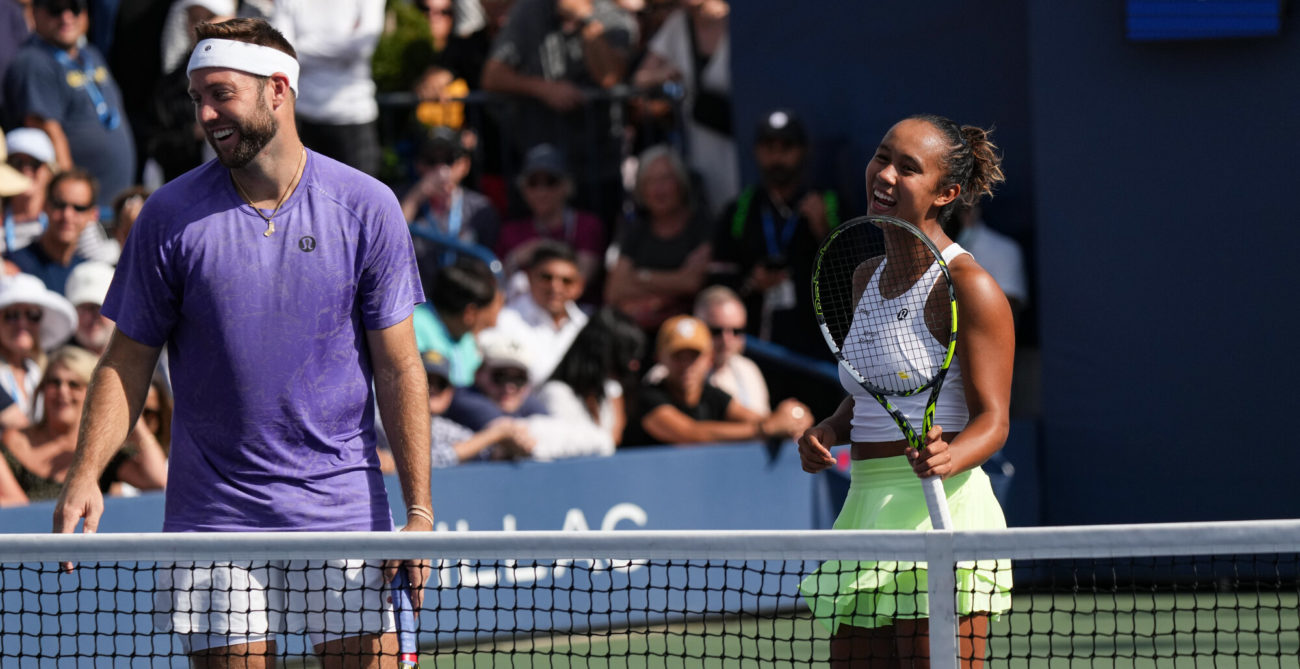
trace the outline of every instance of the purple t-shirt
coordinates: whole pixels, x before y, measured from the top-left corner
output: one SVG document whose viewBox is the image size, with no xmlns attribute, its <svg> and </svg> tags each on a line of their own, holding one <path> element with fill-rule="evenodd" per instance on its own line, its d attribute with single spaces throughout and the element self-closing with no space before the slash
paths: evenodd
<svg viewBox="0 0 1300 669">
<path fill-rule="evenodd" d="M 386 328 L 404 320 L 423 299 L 411 239 L 395 195 L 382 183 L 320 154 L 309 152 L 302 181 L 274 218 L 275 234 L 265 237 L 266 222 L 235 192 L 228 169 L 213 160 L 179 177 L 149 197 L 130 235 L 102 309 L 127 337 L 152 347 L 167 344 L 175 401 L 164 531 L 390 530 L 392 521 L 375 447 L 374 408 L 366 330 Z"/>
</svg>

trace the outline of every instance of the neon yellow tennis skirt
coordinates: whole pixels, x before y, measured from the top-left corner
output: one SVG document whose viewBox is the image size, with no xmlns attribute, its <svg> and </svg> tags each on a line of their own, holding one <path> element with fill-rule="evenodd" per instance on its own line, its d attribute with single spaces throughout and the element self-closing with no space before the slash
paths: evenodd
<svg viewBox="0 0 1300 669">
<path fill-rule="evenodd" d="M 800 589 L 815 617 L 833 633 L 844 624 L 866 629 L 892 625 L 895 619 L 928 618 L 928 585 L 925 562 L 865 561 L 832 561 L 824 562 L 820 568 L 801 582 Z M 834 529 L 932 529 L 922 487 L 905 456 L 852 461 L 851 485 L 843 507 L 834 524 Z M 988 613 L 995 617 L 1010 609 L 1012 577 L 1009 560 L 960 561 L 956 570 L 957 614 Z M 979 467 L 947 479 L 944 484 L 955 529 L 1005 529 L 1005 519 L 985 473 Z"/>
</svg>

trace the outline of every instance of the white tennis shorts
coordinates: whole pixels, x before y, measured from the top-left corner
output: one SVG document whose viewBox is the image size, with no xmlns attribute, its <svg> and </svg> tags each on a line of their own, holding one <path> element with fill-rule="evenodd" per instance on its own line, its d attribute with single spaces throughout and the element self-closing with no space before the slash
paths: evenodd
<svg viewBox="0 0 1300 669">
<path fill-rule="evenodd" d="M 180 634 L 187 653 L 227 646 L 265 641 L 277 634 L 306 632 L 313 647 L 337 639 L 396 630 L 389 588 L 383 580 L 382 563 L 359 560 L 294 560 L 249 562 L 193 562 L 159 565 L 155 595 L 155 628 Z"/>
</svg>

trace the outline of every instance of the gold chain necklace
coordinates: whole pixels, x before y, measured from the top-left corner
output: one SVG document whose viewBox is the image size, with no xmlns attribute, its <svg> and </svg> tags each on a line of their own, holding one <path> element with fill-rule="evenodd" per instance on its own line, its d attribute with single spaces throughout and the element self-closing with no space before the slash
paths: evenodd
<svg viewBox="0 0 1300 669">
<path fill-rule="evenodd" d="M 269 237 L 274 233 L 275 229 L 273 218 L 292 192 L 302 176 L 306 156 L 305 147 L 301 154 L 294 178 L 280 197 L 270 215 L 264 214 L 261 209 L 256 206 L 252 200 L 244 191 L 235 177 L 232 170 L 231 175 L 232 182 L 241 196 L 259 216 L 265 220 L 268 226 L 263 237 Z"/>
</svg>

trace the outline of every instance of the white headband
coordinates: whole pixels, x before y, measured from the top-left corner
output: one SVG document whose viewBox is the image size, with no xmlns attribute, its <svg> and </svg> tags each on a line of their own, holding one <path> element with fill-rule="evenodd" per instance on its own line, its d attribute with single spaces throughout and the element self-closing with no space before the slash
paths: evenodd
<svg viewBox="0 0 1300 669">
<path fill-rule="evenodd" d="M 214 67 L 232 69 L 260 76 L 270 76 L 276 73 L 286 74 L 291 89 L 297 96 L 298 86 L 299 65 L 296 59 L 284 52 L 273 48 L 240 41 L 221 39 L 204 39 L 197 44 L 192 53 L 186 71 L 187 75 L 197 69 Z"/>
</svg>

